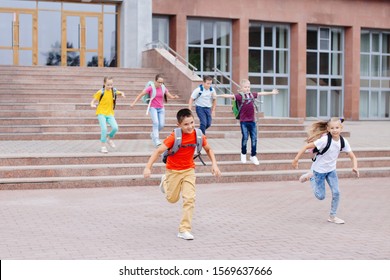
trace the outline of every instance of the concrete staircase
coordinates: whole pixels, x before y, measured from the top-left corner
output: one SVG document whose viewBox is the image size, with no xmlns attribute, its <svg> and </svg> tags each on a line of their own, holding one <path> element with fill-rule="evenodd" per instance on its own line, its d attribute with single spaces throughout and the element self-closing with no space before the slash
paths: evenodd
<svg viewBox="0 0 390 280">
<path fill-rule="evenodd" d="M 102 85 L 103 76 L 114 76 L 114 86 L 127 94 L 126 100 L 118 96 L 116 111 L 116 118 L 121 130 L 115 138 L 119 139 L 149 139 L 151 128 L 150 117 L 145 115 L 146 105 L 140 102 L 132 108 L 129 106 L 136 96 L 144 88 L 145 82 L 154 78 L 155 74 L 162 71 L 158 69 L 81 68 L 64 67 L 18 67 L 0 66 L 0 140 L 91 140 L 99 138 L 100 131 L 95 115 L 95 110 L 89 106 L 92 96 Z M 302 119 L 285 119 L 261 119 L 259 123 L 259 136 L 264 137 L 304 137 L 305 133 Z M 219 105 L 217 115 L 209 132 L 210 137 L 220 138 L 236 136 L 240 134 L 240 129 L 238 123 L 232 116 L 231 107 L 226 105 Z M 175 100 L 170 100 L 166 106 L 166 126 L 162 134 L 164 138 L 176 125 L 175 114 L 180 108 L 187 107 L 188 93 L 178 93 L 173 84 L 166 78 L 166 85 L 172 94 L 177 94 L 182 98 Z"/>
<path fill-rule="evenodd" d="M 161 69 L 76 68 L 66 67 L 16 67 L 0 66 L 0 141 L 11 147 L 28 143 L 57 143 L 59 150 L 49 153 L 3 153 L 0 157 L 0 189 L 70 188 L 79 187 L 103 187 L 157 185 L 166 167 L 161 163 L 155 163 L 152 179 L 144 179 L 141 173 L 153 148 L 111 153 L 102 156 L 96 149 L 91 152 L 66 152 L 61 150 L 62 142 L 82 141 L 90 145 L 97 145 L 100 134 L 100 130 L 93 110 L 89 105 L 93 93 L 102 86 L 103 76 L 113 76 L 115 86 L 126 93 L 127 98 L 117 100 L 116 117 L 120 130 L 115 138 L 120 141 L 150 141 L 151 122 L 149 116 L 145 115 L 146 105 L 140 103 L 131 109 L 129 105 L 143 88 L 146 81 L 152 79 Z M 291 160 L 297 152 L 288 152 L 279 150 L 262 152 L 260 166 L 239 163 L 237 154 L 240 150 L 221 147 L 216 154 L 223 175 L 218 182 L 296 180 L 304 169 L 309 169 L 311 161 L 307 156 L 300 164 L 301 170 L 291 170 Z M 259 118 L 259 138 L 279 139 L 284 138 L 298 138 L 303 141 L 306 134 L 303 119 L 277 118 Z M 232 115 L 230 106 L 219 105 L 212 126 L 208 131 L 208 138 L 222 141 L 220 145 L 232 141 L 239 142 L 241 137 L 239 125 Z M 355 151 L 359 159 L 359 166 L 363 176 L 390 176 L 390 150 L 371 151 Z M 166 127 L 160 136 L 165 137 L 176 125 L 175 114 L 179 108 L 187 107 L 186 98 L 177 92 L 170 80 L 166 79 L 167 88 L 173 93 L 181 95 L 181 99 L 170 101 L 166 106 Z M 210 163 L 206 166 L 197 165 L 198 183 L 217 182 L 210 173 Z M 351 177 L 349 158 L 342 157 L 338 165 L 340 177 Z"/>
</svg>

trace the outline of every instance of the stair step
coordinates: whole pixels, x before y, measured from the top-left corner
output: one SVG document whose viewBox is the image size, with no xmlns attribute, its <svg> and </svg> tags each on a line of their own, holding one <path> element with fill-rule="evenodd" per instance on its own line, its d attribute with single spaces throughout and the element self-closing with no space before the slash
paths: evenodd
<svg viewBox="0 0 390 280">
<path fill-rule="evenodd" d="M 68 177 L 91 176 L 118 176 L 132 174 L 142 174 L 145 164 L 144 163 L 116 163 L 108 165 L 107 164 L 57 165 L 43 165 L 13 166 L 6 166 L 0 167 L 0 178 L 18 178 L 41 177 Z M 291 160 L 261 160 L 261 164 L 258 166 L 251 164 L 249 160 L 247 164 L 243 164 L 239 161 L 235 161 L 219 160 L 218 166 L 223 174 L 233 172 L 255 172 L 262 171 L 283 170 L 287 171 L 291 169 Z M 369 168 L 390 167 L 390 158 L 359 158 L 359 168 Z M 211 162 L 206 162 L 206 167 L 198 162 L 196 168 L 197 172 L 206 173 L 210 170 Z M 165 165 L 162 163 L 156 163 L 153 167 L 153 173 L 162 174 L 165 172 Z M 350 159 L 342 159 L 338 161 L 338 168 L 344 169 L 351 166 Z M 311 167 L 311 160 L 302 160 L 300 163 L 300 169 L 307 170 Z"/>
<path fill-rule="evenodd" d="M 146 179 L 141 175 L 102 176 L 87 177 L 89 176 L 70 177 L 16 178 L 0 179 L 0 190 L 42 189 L 47 188 L 85 188 L 108 187 L 152 186 L 158 186 L 160 182 L 161 174 L 153 174 L 150 179 Z M 268 171 L 246 172 L 229 172 L 218 178 L 213 177 L 210 173 L 197 173 L 197 184 L 214 183 L 233 183 L 238 181 L 242 182 L 269 181 L 278 181 L 297 180 L 303 171 L 295 170 L 287 171 Z M 390 177 L 390 168 L 362 168 L 360 171 L 361 177 Z M 355 176 L 350 169 L 338 169 L 338 178 L 352 178 Z"/>
</svg>

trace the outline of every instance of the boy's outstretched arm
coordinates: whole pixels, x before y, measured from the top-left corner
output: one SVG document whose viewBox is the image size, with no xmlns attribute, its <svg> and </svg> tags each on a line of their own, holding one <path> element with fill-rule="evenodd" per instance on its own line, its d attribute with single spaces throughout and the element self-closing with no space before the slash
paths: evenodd
<svg viewBox="0 0 390 280">
<path fill-rule="evenodd" d="M 214 176 L 219 177 L 221 176 L 221 172 L 218 167 L 214 152 L 213 151 L 209 145 L 208 143 L 207 145 L 203 147 L 212 163 L 212 171 L 211 171 Z"/>
<path fill-rule="evenodd" d="M 158 148 L 154 150 L 154 151 L 150 157 L 144 169 L 143 174 L 144 178 L 149 178 L 151 174 L 151 170 L 153 165 L 156 161 L 161 155 L 164 151 L 168 149 L 168 148 L 163 142 Z"/>
<path fill-rule="evenodd" d="M 228 98 L 234 98 L 235 97 L 234 94 L 218 94 L 215 96 L 219 97 Z"/>
<path fill-rule="evenodd" d="M 352 151 L 348 153 L 348 155 L 352 162 L 352 171 L 357 175 L 355 176 L 359 177 L 358 165 L 356 156 L 355 156 L 353 152 Z"/>
<path fill-rule="evenodd" d="M 259 95 L 274 95 L 279 93 L 280 92 L 276 89 L 274 89 L 270 92 L 265 92 L 267 91 L 261 92 L 256 93 Z"/>
<path fill-rule="evenodd" d="M 304 146 L 303 147 L 297 154 L 294 159 L 292 163 L 292 165 L 296 170 L 298 167 L 298 162 L 300 158 L 302 155 L 303 154 L 304 154 L 307 149 L 311 149 L 315 148 L 315 146 L 313 142 L 309 143 Z"/>
</svg>

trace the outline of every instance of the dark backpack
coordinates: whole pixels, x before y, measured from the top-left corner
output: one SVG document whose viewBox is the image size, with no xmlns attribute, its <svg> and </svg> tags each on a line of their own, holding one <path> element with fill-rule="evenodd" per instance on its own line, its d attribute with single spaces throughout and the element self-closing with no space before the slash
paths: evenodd
<svg viewBox="0 0 390 280">
<path fill-rule="evenodd" d="M 316 159 L 318 155 L 322 155 L 328 151 L 330 147 L 332 139 L 332 136 L 330 132 L 328 132 L 327 135 L 327 143 L 325 147 L 320 151 L 315 147 L 312 152 L 313 152 L 314 156 L 313 154 L 312 160 L 313 162 L 317 160 Z M 344 139 L 340 134 L 340 138 L 341 144 L 340 151 L 345 147 L 345 143 Z"/>
<path fill-rule="evenodd" d="M 196 147 L 196 152 L 193 157 L 195 160 L 198 156 L 203 165 L 206 165 L 202 159 L 201 157 L 202 143 L 202 137 L 203 135 L 201 130 L 197 128 L 195 129 L 196 133 L 196 144 L 193 144 L 181 145 L 182 137 L 182 132 L 181 128 L 175 128 L 174 131 L 175 139 L 172 148 L 167 149 L 162 155 L 162 159 L 163 163 L 166 163 L 167 161 L 168 156 L 173 155 L 181 148 L 192 147 Z"/>
<path fill-rule="evenodd" d="M 112 88 L 113 102 L 113 109 L 115 109 L 116 103 L 117 94 L 117 90 L 116 88 Z M 105 92 L 105 88 L 103 87 L 101 90 L 101 95 L 99 99 L 99 104 L 100 102 L 103 97 Z"/>
<path fill-rule="evenodd" d="M 194 100 L 200 97 L 202 94 L 204 90 L 204 88 L 202 84 L 199 85 L 200 91 L 198 95 Z M 213 89 L 210 85 L 209 91 L 210 90 L 211 93 L 213 91 Z"/>
</svg>

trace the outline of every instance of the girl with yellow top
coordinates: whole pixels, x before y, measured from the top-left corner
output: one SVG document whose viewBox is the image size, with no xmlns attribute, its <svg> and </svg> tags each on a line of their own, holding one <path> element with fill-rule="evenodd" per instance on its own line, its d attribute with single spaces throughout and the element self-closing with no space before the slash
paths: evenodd
<svg viewBox="0 0 390 280">
<path fill-rule="evenodd" d="M 101 129 L 101 135 L 100 139 L 101 143 L 101 153 L 108 153 L 106 145 L 107 141 L 112 148 L 115 148 L 115 144 L 112 140 L 118 130 L 118 126 L 114 116 L 115 103 L 116 99 L 116 95 L 119 94 L 125 97 L 124 93 L 113 88 L 113 77 L 104 77 L 104 83 L 103 88 L 97 91 L 93 96 L 93 98 L 90 104 L 92 108 L 97 108 L 96 113 Z M 107 135 L 107 122 L 111 127 L 111 132 Z"/>
</svg>

